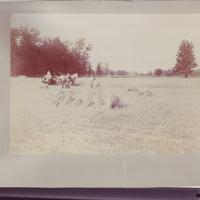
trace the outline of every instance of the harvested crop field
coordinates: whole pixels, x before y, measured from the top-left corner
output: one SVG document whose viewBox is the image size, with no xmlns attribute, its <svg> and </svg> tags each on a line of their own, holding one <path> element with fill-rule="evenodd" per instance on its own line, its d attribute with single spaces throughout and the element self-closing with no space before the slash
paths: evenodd
<svg viewBox="0 0 200 200">
<path fill-rule="evenodd" d="M 200 78 L 194 78 L 113 78 L 109 77 L 105 78 L 98 78 L 94 81 L 90 78 L 78 78 L 79 85 L 68 88 L 62 88 L 59 86 L 49 86 L 48 88 L 42 83 L 40 78 L 22 78 L 11 78 L 10 101 L 10 152 L 13 154 L 105 154 L 128 153 L 157 153 L 161 154 L 172 153 L 191 153 L 200 152 Z M 117 99 L 120 106 L 112 107 L 112 103 Z"/>
</svg>

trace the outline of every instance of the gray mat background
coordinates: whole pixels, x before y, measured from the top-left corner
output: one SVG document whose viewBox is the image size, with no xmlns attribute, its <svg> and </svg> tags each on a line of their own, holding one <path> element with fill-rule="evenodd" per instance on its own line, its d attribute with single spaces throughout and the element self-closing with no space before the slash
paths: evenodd
<svg viewBox="0 0 200 200">
<path fill-rule="evenodd" d="M 93 155 L 41 156 L 36 156 L 32 155 L 26 156 L 13 156 L 9 155 L 9 78 L 10 60 L 9 29 L 9 18 L 11 13 L 122 13 L 190 13 L 200 13 L 200 1 L 138 1 L 133 2 L 111 1 L 54 1 L 44 2 L 40 1 L 24 2 L 0 2 L 0 187 L 93 187 L 166 187 L 189 186 L 200 186 L 200 176 L 199 172 L 200 166 L 200 155 L 136 155 L 98 156 Z"/>
</svg>

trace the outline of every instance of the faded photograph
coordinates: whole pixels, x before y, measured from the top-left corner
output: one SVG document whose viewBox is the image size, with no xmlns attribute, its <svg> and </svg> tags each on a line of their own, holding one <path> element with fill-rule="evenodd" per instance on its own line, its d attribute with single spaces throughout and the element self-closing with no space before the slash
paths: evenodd
<svg viewBox="0 0 200 200">
<path fill-rule="evenodd" d="M 199 27 L 200 15 L 196 14 L 12 14 L 11 19 L 10 32 L 11 42 L 10 97 L 10 154 L 125 154 L 129 153 L 168 154 L 200 153 L 200 64 L 200 31 Z"/>
</svg>

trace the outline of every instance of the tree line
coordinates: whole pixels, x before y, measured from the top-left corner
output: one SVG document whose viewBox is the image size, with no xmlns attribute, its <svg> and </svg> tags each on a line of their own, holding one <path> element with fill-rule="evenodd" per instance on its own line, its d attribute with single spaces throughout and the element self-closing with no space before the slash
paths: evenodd
<svg viewBox="0 0 200 200">
<path fill-rule="evenodd" d="M 18 28 L 11 28 L 11 75 L 14 76 L 23 75 L 31 77 L 42 76 L 49 71 L 53 74 L 58 75 L 64 73 L 64 74 L 69 73 L 77 73 L 81 76 L 108 76 L 106 75 L 115 76 L 125 76 L 129 74 L 126 70 L 119 70 L 115 71 L 110 69 L 108 63 L 99 62 L 94 70 L 92 66 L 89 59 L 92 48 L 91 44 L 87 44 L 84 38 L 79 39 L 74 42 L 66 41 L 61 41 L 59 37 L 53 38 L 46 37 L 42 38 L 39 31 L 27 27 L 22 26 Z M 192 72 L 195 67 L 197 67 L 196 59 L 194 53 L 194 47 L 192 43 L 186 40 L 183 40 L 180 45 L 178 51 L 176 59 L 176 63 L 174 67 L 168 70 L 164 70 L 160 68 L 155 69 L 155 71 L 148 74 L 149 75 L 162 76 L 160 75 L 171 76 L 182 75 L 188 77 Z"/>
<path fill-rule="evenodd" d="M 53 38 L 46 37 L 41 39 L 39 31 L 25 27 L 20 27 L 18 28 L 12 28 L 11 31 L 11 75 L 14 76 L 23 75 L 31 77 L 37 76 L 41 76 L 45 74 L 49 71 L 53 74 L 66 73 L 77 73 L 81 76 L 88 74 L 90 70 L 91 66 L 89 59 L 89 54 L 92 48 L 90 44 L 87 44 L 85 39 L 79 39 L 74 42 L 66 41 L 65 42 L 61 41 L 59 37 Z"/>
<path fill-rule="evenodd" d="M 109 67 L 109 66 L 108 62 L 104 63 L 100 62 L 97 65 L 96 70 L 92 72 L 97 76 L 125 76 L 129 74 L 127 71 L 123 70 L 111 70 Z"/>
</svg>

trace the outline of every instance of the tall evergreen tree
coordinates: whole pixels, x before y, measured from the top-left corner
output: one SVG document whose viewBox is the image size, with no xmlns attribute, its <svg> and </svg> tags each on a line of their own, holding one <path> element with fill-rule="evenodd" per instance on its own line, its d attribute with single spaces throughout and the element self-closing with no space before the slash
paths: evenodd
<svg viewBox="0 0 200 200">
<path fill-rule="evenodd" d="M 193 50 L 194 48 L 192 43 L 186 40 L 183 40 L 180 45 L 179 48 L 177 55 L 176 62 L 174 69 L 174 73 L 177 74 L 182 74 L 186 77 L 188 77 L 189 74 L 191 74 L 193 68 L 197 67 L 197 62 L 196 64 L 194 52 Z"/>
</svg>

